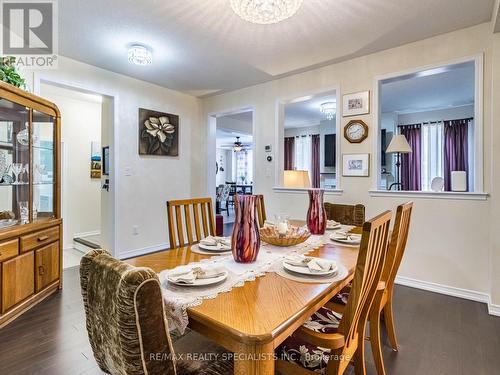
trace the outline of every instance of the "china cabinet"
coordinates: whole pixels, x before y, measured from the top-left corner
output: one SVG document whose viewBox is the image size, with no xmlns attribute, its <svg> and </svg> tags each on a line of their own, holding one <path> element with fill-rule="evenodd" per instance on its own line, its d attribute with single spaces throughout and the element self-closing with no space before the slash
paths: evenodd
<svg viewBox="0 0 500 375">
<path fill-rule="evenodd" d="M 0 327 L 4 326 L 31 307 L 62 287 L 62 221 L 60 215 L 60 115 L 57 105 L 0 81 Z"/>
</svg>

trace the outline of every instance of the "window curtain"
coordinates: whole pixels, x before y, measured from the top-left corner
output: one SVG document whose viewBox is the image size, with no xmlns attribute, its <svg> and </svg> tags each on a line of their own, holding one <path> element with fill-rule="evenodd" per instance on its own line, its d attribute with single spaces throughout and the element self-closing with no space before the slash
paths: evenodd
<svg viewBox="0 0 500 375">
<path fill-rule="evenodd" d="M 422 152 L 421 168 L 422 178 L 422 191 L 432 191 L 431 186 L 432 180 L 436 177 L 443 177 L 444 173 L 443 168 L 443 121 L 435 122 L 423 123 L 421 128 L 422 146 L 421 152 Z"/>
<path fill-rule="evenodd" d="M 294 166 L 295 142 L 295 137 L 285 137 L 284 142 L 284 169 L 287 170 L 292 170 L 296 167 Z"/>
<path fill-rule="evenodd" d="M 314 188 L 320 188 L 320 138 L 319 134 L 311 135 L 311 144 L 312 148 L 311 155 L 311 185 Z"/>
<path fill-rule="evenodd" d="M 399 127 L 401 135 L 404 134 L 412 150 L 412 152 L 408 154 L 401 154 L 401 176 L 402 190 L 409 191 L 421 191 L 421 127 L 420 123 L 415 125 L 407 125 Z"/>
<path fill-rule="evenodd" d="M 295 170 L 307 170 L 309 173 L 309 177 L 311 180 L 311 152 L 312 148 L 311 141 L 311 136 L 304 135 L 302 136 L 297 136 L 295 139 L 295 153 L 294 157 L 295 161 Z"/>
<path fill-rule="evenodd" d="M 468 159 L 468 126 L 471 119 L 462 119 L 458 120 L 444 121 L 444 169 L 445 191 L 451 191 L 451 171 L 466 171 L 467 176 L 469 172 Z M 467 186 L 467 191 L 469 191 L 469 186 Z"/>
</svg>

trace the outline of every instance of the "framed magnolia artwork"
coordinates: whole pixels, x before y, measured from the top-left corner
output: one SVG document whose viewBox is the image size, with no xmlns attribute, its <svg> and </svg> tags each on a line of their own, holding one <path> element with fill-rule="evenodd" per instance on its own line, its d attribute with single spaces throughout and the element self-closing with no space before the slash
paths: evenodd
<svg viewBox="0 0 500 375">
<path fill-rule="evenodd" d="M 361 177 L 369 177 L 369 170 L 370 166 L 369 163 L 370 159 L 369 154 L 343 154 L 343 176 L 350 177 L 354 176 Z"/>
<path fill-rule="evenodd" d="M 343 95 L 343 117 L 347 117 L 352 116 L 368 114 L 370 113 L 370 91 L 364 91 L 356 93 Z"/>
<path fill-rule="evenodd" d="M 179 116 L 174 114 L 165 113 L 141 108 L 139 110 L 139 155 L 146 155 L 169 156 L 178 156 L 179 130 Z"/>
</svg>

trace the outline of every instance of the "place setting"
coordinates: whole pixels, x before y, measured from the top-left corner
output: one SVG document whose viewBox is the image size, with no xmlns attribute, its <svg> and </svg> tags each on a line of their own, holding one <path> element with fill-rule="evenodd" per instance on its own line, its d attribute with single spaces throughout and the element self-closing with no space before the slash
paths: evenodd
<svg viewBox="0 0 500 375">
<path fill-rule="evenodd" d="M 334 260 L 330 260 L 293 253 L 285 256 L 274 272 L 285 278 L 295 281 L 310 283 L 329 283 L 344 279 L 348 273 L 347 269 L 343 265 L 338 263 Z"/>
<path fill-rule="evenodd" d="M 339 244 L 341 244 L 345 246 L 359 246 L 361 242 L 361 238 L 362 238 L 361 234 L 353 233 L 345 231 L 336 231 L 329 236 L 330 240 Z"/>
<path fill-rule="evenodd" d="M 231 237 L 209 236 L 200 241 L 199 243 L 192 246 L 190 250 L 194 253 L 205 255 L 227 255 L 231 254 L 231 248 L 232 250 L 231 241 Z"/>
<path fill-rule="evenodd" d="M 178 267 L 175 269 L 165 272 L 164 279 L 164 284 L 172 284 L 176 286 L 187 287 L 202 287 L 213 286 L 223 282 L 227 279 L 229 272 L 224 266 L 216 264 L 211 264 L 209 265 L 190 265 Z"/>
</svg>

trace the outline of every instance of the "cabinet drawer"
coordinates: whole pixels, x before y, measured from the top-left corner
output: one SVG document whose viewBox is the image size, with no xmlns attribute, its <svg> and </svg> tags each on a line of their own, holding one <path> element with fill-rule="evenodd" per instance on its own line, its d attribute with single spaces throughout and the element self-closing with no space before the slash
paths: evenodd
<svg viewBox="0 0 500 375">
<path fill-rule="evenodd" d="M 26 252 L 28 251 L 58 240 L 59 238 L 59 227 L 53 227 L 48 229 L 40 231 L 21 237 L 21 252 Z"/>
<path fill-rule="evenodd" d="M 19 251 L 19 242 L 17 238 L 14 240 L 6 241 L 0 243 L 0 262 L 6 261 L 7 260 L 18 255 Z"/>
</svg>

